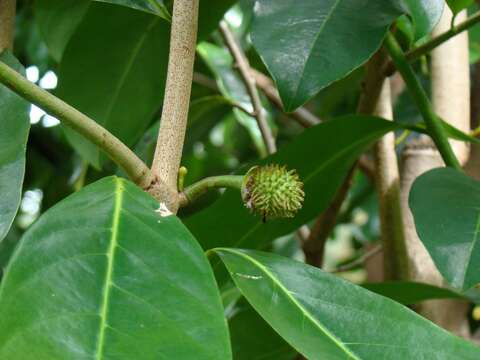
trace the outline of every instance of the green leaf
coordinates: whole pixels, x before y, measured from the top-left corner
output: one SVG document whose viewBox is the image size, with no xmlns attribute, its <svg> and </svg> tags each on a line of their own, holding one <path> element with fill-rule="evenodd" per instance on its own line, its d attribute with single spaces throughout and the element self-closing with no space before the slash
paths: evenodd
<svg viewBox="0 0 480 360">
<path fill-rule="evenodd" d="M 94 119 L 128 145 L 133 145 L 139 140 L 161 106 L 167 71 L 170 24 L 160 17 L 122 7 L 99 3 L 92 3 L 82 21 L 69 43 L 59 68 L 59 85 L 57 91 L 58 96 Z M 100 167 L 106 158 L 97 147 L 72 130 L 66 129 L 67 138 L 77 151 L 95 167 Z"/>
<path fill-rule="evenodd" d="M 165 358 L 223 360 L 231 358 L 227 329 L 220 298 L 211 269 L 205 256 L 193 237 L 175 216 L 161 217 L 156 211 L 159 203 L 133 184 L 116 177 L 110 177 L 99 181 L 64 200 L 45 213 L 35 225 L 27 232 L 8 267 L 0 292 L 0 358 L 5 359 L 154 359 Z"/>
<path fill-rule="evenodd" d="M 35 0 L 35 18 L 38 24 L 44 40 L 54 60 L 60 62 L 66 47 L 72 36 L 82 21 L 90 5 L 95 1 L 89 0 Z M 217 28 L 218 24 L 228 9 L 235 4 L 236 0 L 211 0 L 207 1 L 200 1 L 198 39 L 200 41 L 205 39 Z M 167 8 L 162 0 L 95 0 L 98 1 L 116 5 L 120 5 L 143 11 L 157 15 L 167 20 L 171 18 Z"/>
<path fill-rule="evenodd" d="M 254 251 L 221 248 L 215 250 L 226 266 L 238 288 L 255 309 L 279 334 L 308 359 L 387 359 L 391 360 L 418 359 L 479 359 L 480 349 L 465 340 L 450 334 L 402 305 L 311 266 L 272 254 Z"/>
<path fill-rule="evenodd" d="M 38 24 L 40 31 L 52 57 L 55 61 L 60 62 L 62 56 L 69 40 L 82 20 L 90 4 L 90 0 L 35 0 L 35 18 Z"/>
<path fill-rule="evenodd" d="M 245 109 L 250 112 L 254 111 L 252 103 L 244 82 L 238 72 L 234 70 L 234 61 L 230 53 L 227 49 L 219 47 L 213 44 L 204 42 L 198 45 L 198 52 L 214 75 L 221 93 L 234 104 L 240 105 Z M 267 156 L 267 151 L 262 136 L 255 118 L 246 114 L 245 112 L 235 108 L 233 111 L 238 122 L 247 129 L 257 150 L 261 156 Z M 265 108 L 264 110 L 267 115 L 269 122 L 273 121 Z"/>
<path fill-rule="evenodd" d="M 472 4 L 474 3 L 474 0 L 446 0 L 447 3 L 450 8 L 455 15 L 467 8 Z"/>
<path fill-rule="evenodd" d="M 408 12 L 412 20 L 416 40 L 420 39 L 429 34 L 440 19 L 445 5 L 443 0 L 405 0 L 405 3 L 408 8 Z"/>
<path fill-rule="evenodd" d="M 217 202 L 203 211 L 196 214 L 186 220 L 187 225 L 205 249 L 209 249 L 220 246 L 259 248 L 278 237 L 289 233 L 311 220 L 325 209 L 329 204 L 355 160 L 364 151 L 377 139 L 386 133 L 397 128 L 395 123 L 374 117 L 362 116 L 349 116 L 324 123 L 308 129 L 282 148 L 276 154 L 250 165 L 263 164 L 274 164 L 285 165 L 290 169 L 296 169 L 304 183 L 305 201 L 303 208 L 293 219 L 276 219 L 263 223 L 261 218 L 250 213 L 242 203 L 239 192 L 235 190 L 227 190 Z"/>
<path fill-rule="evenodd" d="M 462 289 L 468 289 L 480 282 L 480 274 L 478 270 L 478 265 L 480 261 L 480 244 L 478 240 L 480 229 L 480 183 L 473 179 L 455 170 L 448 168 L 438 168 L 430 171 L 417 178 L 410 193 L 409 203 L 415 222 L 418 235 L 441 273 L 452 286 Z"/>
<path fill-rule="evenodd" d="M 232 347 L 233 359 L 238 360 L 293 360 L 297 357 L 298 353 L 287 344 L 258 314 L 247 302 L 243 300 L 238 303 L 231 318 L 229 320 L 229 325 Z"/>
<path fill-rule="evenodd" d="M 144 11 L 164 18 L 165 19 L 169 20 L 170 16 L 168 11 L 165 5 L 163 0 L 94 0 L 96 1 L 114 4 L 132 8 L 133 9 Z"/>
<path fill-rule="evenodd" d="M 363 284 L 362 287 L 376 293 L 392 299 L 400 303 L 407 305 L 415 304 L 426 300 L 435 299 L 465 299 L 461 294 L 449 289 L 439 287 L 424 283 L 393 281 L 391 282 L 373 283 Z"/>
<path fill-rule="evenodd" d="M 411 13 L 413 18 L 422 20 L 418 27 L 422 34 L 439 19 L 430 15 L 441 10 L 442 0 L 409 0 L 405 2 L 398 0 L 367 0 L 363 1 L 341 0 L 309 1 L 283 0 L 257 0 L 255 4 L 255 15 L 252 30 L 252 40 L 254 45 L 276 82 L 286 111 L 292 111 L 307 101 L 328 85 L 342 78 L 367 61 L 380 46 L 386 33 L 394 20 L 404 13 Z"/>
<path fill-rule="evenodd" d="M 4 86 L 0 84 L 0 193 L 2 197 L 0 203 L 0 242 L 6 236 L 11 226 L 18 209 L 21 200 L 23 180 L 24 180 L 26 147 L 30 127 L 29 112 L 29 104 L 24 100 Z M 24 75 L 24 70 L 21 64 L 9 53 L 4 53 L 0 55 L 0 60 L 6 63 Z"/>
</svg>

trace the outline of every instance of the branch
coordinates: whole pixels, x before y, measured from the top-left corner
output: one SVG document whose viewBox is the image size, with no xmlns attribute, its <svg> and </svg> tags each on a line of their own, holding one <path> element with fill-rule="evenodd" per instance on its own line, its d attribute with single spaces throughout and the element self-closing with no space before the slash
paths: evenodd
<svg viewBox="0 0 480 360">
<path fill-rule="evenodd" d="M 272 80 L 267 76 L 253 68 L 252 67 L 251 72 L 254 77 L 258 87 L 262 90 L 269 99 L 279 110 L 283 112 L 283 105 L 277 90 L 274 85 Z M 322 120 L 320 119 L 304 107 L 300 107 L 289 114 L 302 126 L 306 128 L 314 126 L 322 122 Z"/>
<path fill-rule="evenodd" d="M 354 269 L 359 266 L 363 264 L 369 259 L 377 254 L 382 251 L 383 247 L 381 244 L 374 247 L 370 250 L 366 252 L 361 256 L 355 260 L 342 266 L 340 266 L 333 270 L 332 273 L 346 272 L 347 271 Z"/>
<path fill-rule="evenodd" d="M 410 63 L 418 59 L 422 56 L 427 54 L 435 48 L 439 46 L 449 40 L 453 37 L 475 25 L 480 22 L 480 11 L 474 14 L 459 24 L 455 26 L 451 27 L 443 33 L 433 38 L 422 45 L 418 47 L 407 52 L 405 56 Z M 385 67 L 385 74 L 390 75 L 395 72 L 395 67 L 393 63 L 389 62 Z"/>
<path fill-rule="evenodd" d="M 170 211 L 174 212 L 178 209 L 177 188 L 177 180 L 181 159 L 187 123 L 192 82 L 198 23 L 198 16 L 199 0 L 175 0 L 174 2 L 168 70 L 165 95 L 156 150 L 152 166 L 152 172 L 156 179 L 165 183 L 168 189 L 168 193 L 162 193 L 155 185 L 148 191 L 160 201 L 165 202 Z"/>
<path fill-rule="evenodd" d="M 62 121 L 67 126 L 71 128 L 79 133 L 103 150 L 113 161 L 121 167 L 134 182 L 143 188 L 148 187 L 152 180 L 151 172 L 148 168 L 130 149 L 111 133 L 96 122 L 68 104 L 43 89 L 32 83 L 14 70 L 4 63 L 0 61 L 0 82 L 30 102 L 41 108 L 46 112 Z"/>
<path fill-rule="evenodd" d="M 225 21 L 220 22 L 220 29 L 226 44 L 235 60 L 248 92 L 251 99 L 255 114 L 256 119 L 269 155 L 276 152 L 276 147 L 275 140 L 267 121 L 261 102 L 255 79 L 252 74 L 251 68 L 247 58 Z"/>
<path fill-rule="evenodd" d="M 355 164 L 351 169 L 330 205 L 318 218 L 308 238 L 303 244 L 302 248 L 306 258 L 306 262 L 312 266 L 321 267 L 323 264 L 324 250 L 327 239 L 336 224 L 336 221 L 342 205 L 345 200 L 352 183 L 356 168 Z"/>
<path fill-rule="evenodd" d="M 180 207 L 184 207 L 193 202 L 198 198 L 207 192 L 211 189 L 228 188 L 232 188 L 236 189 L 241 190 L 242 184 L 244 177 L 243 175 L 226 175 L 222 176 L 207 177 L 193 184 L 185 189 L 180 196 Z"/>
<path fill-rule="evenodd" d="M 397 69 L 402 76 L 426 124 L 427 128 L 443 159 L 446 165 L 461 171 L 461 167 L 450 145 L 444 128 L 440 120 L 435 113 L 431 104 L 427 96 L 415 74 L 408 62 L 400 46 L 392 34 L 388 32 L 385 42 L 385 47 L 389 53 Z"/>
<path fill-rule="evenodd" d="M 13 46 L 14 30 L 16 4 L 16 0 L 0 0 L 0 53 L 7 49 L 11 50 Z"/>
</svg>

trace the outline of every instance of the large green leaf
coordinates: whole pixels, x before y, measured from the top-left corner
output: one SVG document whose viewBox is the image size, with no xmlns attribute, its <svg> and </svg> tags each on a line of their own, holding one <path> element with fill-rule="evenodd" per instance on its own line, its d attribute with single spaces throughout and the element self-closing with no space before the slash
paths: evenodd
<svg viewBox="0 0 480 360">
<path fill-rule="evenodd" d="M 243 298 L 236 306 L 233 314 L 229 320 L 229 324 L 232 346 L 233 360 L 293 360 L 297 357 L 298 353 L 287 344 L 259 315 Z"/>
<path fill-rule="evenodd" d="M 284 219 L 270 220 L 263 224 L 261 218 L 250 213 L 243 205 L 238 190 L 228 190 L 215 204 L 187 219 L 186 223 L 205 249 L 209 249 L 220 246 L 259 248 L 275 238 L 289 233 L 311 220 L 325 209 L 329 204 L 356 158 L 376 140 L 387 132 L 397 128 L 393 122 L 373 117 L 361 116 L 349 116 L 324 123 L 308 129 L 273 155 L 256 163 L 261 164 L 275 163 L 286 166 L 290 169 L 296 169 L 304 183 L 305 201 L 303 208 L 293 219 Z"/>
<path fill-rule="evenodd" d="M 387 359 L 391 360 L 420 359 L 448 360 L 453 359 L 472 360 L 480 358 L 480 349 L 465 340 L 450 334 L 402 305 L 311 266 L 272 254 L 254 251 L 221 248 L 215 250 L 221 257 L 238 288 L 261 316 L 288 342 L 310 360 L 339 359 Z"/>
<path fill-rule="evenodd" d="M 0 204 L 0 242 L 5 237 L 11 226 L 18 209 L 21 199 L 25 168 L 25 159 L 27 139 L 30 127 L 29 114 L 29 104 L 20 97 L 2 85 L 0 85 L 0 193 L 2 197 Z M 9 53 L 4 53 L 0 56 L 0 60 L 7 63 L 19 72 L 24 73 L 24 70 L 20 63 Z"/>
<path fill-rule="evenodd" d="M 100 3 L 92 3 L 68 45 L 59 68 L 59 77 L 58 96 L 90 116 L 128 145 L 133 145 L 138 141 L 162 104 L 167 69 L 169 36 L 170 27 L 168 22 L 157 16 L 123 7 Z M 94 166 L 99 167 L 106 158 L 99 149 L 74 131 L 66 129 L 68 139 L 78 152 Z"/>
<path fill-rule="evenodd" d="M 41 32 L 52 57 L 58 62 L 60 62 L 66 47 L 72 36 L 81 22 L 93 0 L 35 0 L 35 16 Z M 203 40 L 207 38 L 213 30 L 217 27 L 219 22 L 225 13 L 237 0 L 210 0 L 208 1 L 200 1 L 198 39 Z M 155 14 L 165 19 L 170 19 L 170 15 L 166 5 L 163 0 L 94 0 L 96 1 L 129 7 L 133 9 Z"/>
<path fill-rule="evenodd" d="M 480 232 L 480 183 L 473 179 L 455 170 L 448 168 L 440 168 L 429 171 L 418 178 L 415 182 L 410 193 L 409 204 L 413 214 L 418 235 L 441 273 L 454 287 L 465 289 L 472 287 L 480 282 L 480 273 L 477 268 L 480 263 L 480 243 L 478 239 Z"/>
<path fill-rule="evenodd" d="M 176 216 L 161 217 L 156 211 L 159 203 L 130 182 L 111 176 L 91 185 L 48 210 L 25 235 L 11 260 L 0 291 L 0 358 L 29 360 L 48 359 L 188 359 L 223 360 L 231 358 L 227 328 L 219 295 L 211 269 L 201 249 Z"/>
<path fill-rule="evenodd" d="M 429 30 L 438 19 L 443 5 L 441 0 L 409 0 L 405 2 L 398 0 L 368 0 L 362 1 L 348 0 L 301 1 L 293 0 L 256 0 L 255 5 L 255 13 L 252 31 L 253 43 L 276 82 L 286 110 L 291 111 L 303 104 L 323 88 L 346 75 L 364 63 L 380 46 L 392 22 L 400 15 L 407 12 L 411 13 L 413 18 L 422 20 L 418 27 L 424 31 Z"/>
</svg>

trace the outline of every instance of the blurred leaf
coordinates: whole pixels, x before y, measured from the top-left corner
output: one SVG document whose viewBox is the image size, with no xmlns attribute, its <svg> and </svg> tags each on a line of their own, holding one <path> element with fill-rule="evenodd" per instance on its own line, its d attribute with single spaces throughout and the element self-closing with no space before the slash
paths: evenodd
<svg viewBox="0 0 480 360">
<path fill-rule="evenodd" d="M 423 301 L 433 299 L 465 299 L 461 294 L 448 289 L 439 287 L 424 283 L 394 281 L 396 282 L 368 283 L 361 286 L 371 291 L 392 299 L 397 302 L 407 305 L 416 304 Z"/>
<path fill-rule="evenodd" d="M 235 313 L 229 320 L 229 326 L 232 346 L 233 360 L 294 360 L 298 353 L 287 344 L 261 317 L 247 302 L 243 300 L 236 305 Z"/>
<path fill-rule="evenodd" d="M 265 223 L 258 217 L 250 213 L 242 203 L 239 192 L 235 190 L 227 190 L 219 200 L 207 209 L 194 215 L 186 220 L 186 224 L 195 235 L 205 249 L 221 246 L 260 248 L 277 237 L 290 233 L 314 218 L 328 206 L 356 158 L 376 140 L 387 132 L 396 128 L 395 123 L 378 118 L 363 116 L 349 116 L 327 122 L 308 129 L 273 155 L 254 164 L 275 164 L 285 165 L 290 169 L 296 169 L 304 183 L 305 201 L 303 208 L 295 218 L 270 220 Z"/>
<path fill-rule="evenodd" d="M 457 14 L 463 10 L 467 8 L 474 3 L 474 0 L 446 0 L 447 3 L 451 10 L 452 10 L 453 14 Z"/>
<path fill-rule="evenodd" d="M 82 20 L 90 4 L 90 0 L 35 0 L 35 13 L 39 28 L 50 52 L 55 61 L 60 62 L 64 51 L 71 37 Z"/>
<path fill-rule="evenodd" d="M 29 104 L 20 97 L 4 86 L 0 84 L 0 193 L 2 197 L 0 203 L 0 241 L 4 239 L 10 228 L 14 219 L 20 204 L 22 193 L 22 188 L 25 172 L 25 166 L 26 146 L 30 128 L 29 109 Z M 9 53 L 6 52 L 0 55 L 0 60 L 6 63 L 20 73 L 24 74 L 25 70 L 15 57 Z"/>
<path fill-rule="evenodd" d="M 415 181 L 409 196 L 409 203 L 415 222 L 418 235 L 428 251 L 438 269 L 450 284 L 457 288 L 464 289 L 469 289 L 480 282 L 480 273 L 477 268 L 480 260 L 480 245 L 478 241 L 480 229 L 480 183 L 462 173 L 450 168 L 438 168 L 425 173 Z"/>
<path fill-rule="evenodd" d="M 373 293 L 314 267 L 272 254 L 254 251 L 221 248 L 214 250 L 222 259 L 237 286 L 259 314 L 288 342 L 309 359 L 387 359 L 391 360 L 418 359 L 479 359 L 480 349 L 465 340 L 450 334 L 407 308 L 391 300 Z"/>
<path fill-rule="evenodd" d="M 437 21 L 443 5 L 442 0 L 408 0 L 404 2 L 399 0 L 377 1 L 373 0 L 355 1 L 330 0 L 321 2 L 288 0 L 281 1 L 270 0 L 257 0 L 255 4 L 255 15 L 252 31 L 252 41 L 276 82 L 286 111 L 291 111 L 302 105 L 329 84 L 345 76 L 368 60 L 380 46 L 386 33 L 394 20 L 405 12 L 409 12 L 418 23 L 418 30 L 424 36 Z"/>
<path fill-rule="evenodd" d="M 170 27 L 168 22 L 157 16 L 107 4 L 93 3 L 89 8 L 82 22 L 70 41 L 59 68 L 59 77 L 58 96 L 94 119 L 128 145 L 132 145 L 138 141 L 161 106 L 166 78 Z M 97 147 L 75 132 L 66 128 L 67 138 L 78 152 L 93 165 L 98 168 L 106 158 Z"/>
<path fill-rule="evenodd" d="M 239 73 L 234 70 L 234 61 L 228 50 L 209 43 L 204 43 L 198 44 L 198 51 L 202 58 L 215 76 L 217 83 L 222 94 L 233 103 L 240 105 L 249 112 L 253 112 L 253 106 L 245 85 Z M 262 136 L 255 118 L 246 114 L 245 112 L 235 108 L 233 111 L 240 124 L 241 124 L 248 130 L 255 145 L 260 155 L 265 157 L 267 153 Z M 265 108 L 264 110 L 268 115 L 269 113 Z M 270 118 L 270 122 L 273 120 Z"/>
<path fill-rule="evenodd" d="M 412 19 L 415 37 L 416 40 L 423 38 L 431 32 L 440 19 L 445 5 L 443 0 L 405 0 L 405 3 L 408 8 L 408 12 Z"/>
<path fill-rule="evenodd" d="M 156 212 L 158 202 L 129 182 L 111 176 L 89 186 L 60 203 L 43 215 L 22 239 L 8 268 L 0 291 L 0 359 L 78 359 L 82 358 L 113 359 L 142 359 L 165 358 L 223 360 L 231 358 L 228 334 L 218 291 L 208 262 L 195 240 L 175 216 L 161 217 Z"/>
</svg>

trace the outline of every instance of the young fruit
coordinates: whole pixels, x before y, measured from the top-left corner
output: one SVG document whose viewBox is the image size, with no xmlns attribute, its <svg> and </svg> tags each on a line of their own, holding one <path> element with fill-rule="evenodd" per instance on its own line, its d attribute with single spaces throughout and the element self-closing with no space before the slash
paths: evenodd
<svg viewBox="0 0 480 360">
<path fill-rule="evenodd" d="M 303 184 L 295 170 L 289 170 L 284 166 L 280 166 L 276 164 L 262 166 L 256 166 L 250 169 L 244 177 L 241 191 L 243 200 L 246 206 L 254 212 L 260 214 L 264 220 L 268 218 L 292 218 L 302 208 L 304 197 Z"/>
</svg>

